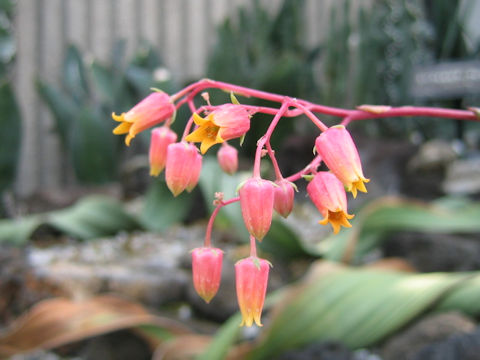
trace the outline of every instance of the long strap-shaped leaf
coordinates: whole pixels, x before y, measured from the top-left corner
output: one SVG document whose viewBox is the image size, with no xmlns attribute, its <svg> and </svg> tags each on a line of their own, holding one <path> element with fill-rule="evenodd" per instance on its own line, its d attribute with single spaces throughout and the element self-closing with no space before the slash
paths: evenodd
<svg viewBox="0 0 480 360">
<path fill-rule="evenodd" d="M 249 359 L 266 359 L 276 355 L 285 350 L 303 345 L 314 341 L 331 340 L 339 340 L 351 348 L 359 348 L 376 343 L 427 311 L 458 309 L 473 314 L 479 314 L 480 308 L 477 301 L 480 291 L 480 273 L 466 273 L 452 274 L 442 273 L 420 274 L 409 274 L 341 267 L 322 262 L 320 267 L 325 269 L 317 276 L 311 276 L 309 281 L 292 289 L 282 303 L 274 307 L 274 316 L 259 344 L 250 354 Z"/>
</svg>

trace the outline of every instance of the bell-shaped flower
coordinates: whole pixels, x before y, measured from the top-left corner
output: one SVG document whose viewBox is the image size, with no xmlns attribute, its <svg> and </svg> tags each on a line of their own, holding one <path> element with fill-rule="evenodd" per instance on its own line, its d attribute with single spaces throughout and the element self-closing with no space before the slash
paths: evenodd
<svg viewBox="0 0 480 360">
<path fill-rule="evenodd" d="M 307 186 L 307 191 L 311 200 L 324 218 L 319 223 L 323 225 L 330 223 L 332 226 L 335 234 L 339 232 L 341 226 L 348 227 L 352 227 L 348 220 L 353 218 L 355 215 L 348 214 L 346 193 L 342 182 L 333 174 L 329 172 L 318 172 Z"/>
<path fill-rule="evenodd" d="M 264 303 L 267 288 L 270 263 L 266 260 L 252 256 L 241 260 L 235 264 L 236 286 L 237 297 L 242 317 L 242 321 L 240 326 L 252 326 L 254 322 L 257 326 L 262 326 L 261 321 L 261 315 Z"/>
<path fill-rule="evenodd" d="M 182 192 L 189 186 L 191 186 L 192 168 L 193 170 L 197 161 L 198 150 L 194 145 L 184 142 L 170 144 L 167 148 L 167 158 L 165 170 L 165 178 L 168 187 L 174 196 L 178 196 Z"/>
<path fill-rule="evenodd" d="M 199 180 L 201 172 L 202 166 L 202 155 L 197 152 L 196 151 L 195 159 L 192 167 L 191 170 L 190 178 L 185 189 L 189 192 L 191 192 L 196 186 Z"/>
<path fill-rule="evenodd" d="M 194 288 L 200 297 L 209 303 L 216 294 L 220 286 L 223 254 L 221 249 L 209 247 L 204 247 L 200 248 L 197 248 L 192 251 L 192 271 Z"/>
<path fill-rule="evenodd" d="M 367 192 L 365 185 L 369 180 L 364 177 L 359 155 L 356 147 L 348 131 L 341 124 L 330 128 L 317 137 L 315 144 L 317 152 L 328 167 L 346 187 L 347 191 L 350 191 L 355 198 L 357 194 L 357 190 L 363 192 Z"/>
<path fill-rule="evenodd" d="M 238 152 L 236 148 L 230 145 L 226 142 L 224 142 L 218 151 L 217 156 L 218 162 L 222 170 L 226 173 L 232 175 L 237 172 L 238 166 Z"/>
<path fill-rule="evenodd" d="M 158 176 L 163 170 L 165 166 L 167 157 L 167 149 L 168 145 L 176 142 L 177 138 L 177 134 L 168 127 L 163 126 L 158 128 L 153 129 L 151 133 L 151 138 L 149 152 L 150 174 L 152 176 Z"/>
<path fill-rule="evenodd" d="M 215 144 L 243 136 L 250 129 L 250 114 L 244 106 L 232 104 L 225 104 L 217 107 L 204 118 L 196 113 L 193 114 L 194 123 L 199 127 L 185 138 L 186 141 L 201 143 L 200 150 L 203 155 L 209 148 Z"/>
<path fill-rule="evenodd" d="M 283 217 L 287 218 L 291 212 L 293 208 L 294 203 L 294 199 L 295 185 L 286 179 L 276 180 L 275 183 L 277 185 L 274 189 L 274 210 Z"/>
<path fill-rule="evenodd" d="M 126 145 L 130 145 L 131 140 L 139 133 L 172 117 L 175 112 L 175 105 L 170 101 L 170 97 L 165 92 L 154 92 L 145 98 L 127 112 L 119 115 L 112 113 L 112 118 L 121 123 L 112 132 L 117 135 L 127 134 L 125 141 Z"/>
<path fill-rule="evenodd" d="M 261 241 L 270 229 L 273 214 L 274 196 L 274 186 L 270 181 L 255 177 L 249 179 L 240 187 L 239 192 L 241 210 L 243 219 L 248 232 L 258 240 Z"/>
</svg>

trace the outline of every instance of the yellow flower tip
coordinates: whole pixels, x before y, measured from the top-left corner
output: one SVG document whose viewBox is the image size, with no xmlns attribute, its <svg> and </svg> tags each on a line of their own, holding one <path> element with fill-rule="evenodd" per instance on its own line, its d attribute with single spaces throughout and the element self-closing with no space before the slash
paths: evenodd
<svg viewBox="0 0 480 360">
<path fill-rule="evenodd" d="M 253 314 L 243 315 L 242 313 L 242 320 L 239 326 L 251 327 L 255 323 L 256 326 L 262 327 L 263 325 L 260 320 L 260 314 Z"/>
<path fill-rule="evenodd" d="M 208 121 L 209 117 L 207 115 L 207 118 L 203 118 L 199 115 L 196 113 L 194 113 L 193 116 L 194 123 L 199 126 L 201 126 L 207 121 Z"/>
<path fill-rule="evenodd" d="M 132 124 L 127 122 L 123 122 L 121 123 L 113 129 L 113 134 L 118 135 L 120 135 L 125 134 L 129 132 Z"/>
<path fill-rule="evenodd" d="M 131 146 L 130 145 L 131 140 L 136 136 L 134 134 L 133 136 L 130 132 L 126 137 L 125 139 L 125 143 L 127 146 Z"/>
<path fill-rule="evenodd" d="M 111 115 L 112 117 L 112 119 L 118 122 L 122 122 L 126 120 L 124 118 L 125 114 L 126 113 L 121 113 L 120 115 L 116 115 L 113 111 Z"/>
<path fill-rule="evenodd" d="M 323 225 L 327 225 L 329 222 L 332 226 L 334 234 L 337 234 L 340 230 L 341 226 L 346 227 L 352 227 L 352 226 L 348 220 L 353 218 L 354 216 L 353 214 L 349 214 L 342 210 L 334 211 L 333 212 L 329 210 L 327 216 L 323 219 L 319 221 L 319 224 Z"/>
<path fill-rule="evenodd" d="M 159 167 L 155 166 L 151 166 L 150 169 L 150 176 L 154 176 L 155 177 L 159 176 L 159 175 L 162 171 Z"/>
</svg>

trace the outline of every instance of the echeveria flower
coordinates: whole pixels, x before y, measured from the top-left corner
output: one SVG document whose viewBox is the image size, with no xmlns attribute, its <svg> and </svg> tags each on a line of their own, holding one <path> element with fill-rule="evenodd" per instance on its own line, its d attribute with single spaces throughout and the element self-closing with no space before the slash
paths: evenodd
<svg viewBox="0 0 480 360">
<path fill-rule="evenodd" d="M 167 147 L 171 144 L 176 142 L 177 138 L 177 134 L 168 127 L 163 126 L 158 128 L 153 129 L 151 133 L 151 138 L 149 152 L 150 174 L 152 176 L 158 176 L 162 172 L 165 167 L 167 156 Z"/>
<path fill-rule="evenodd" d="M 194 121 L 198 128 L 188 135 L 185 139 L 187 141 L 201 143 L 200 148 L 202 155 L 213 145 L 235 138 L 243 136 L 250 129 L 250 115 L 243 105 L 225 104 L 219 106 L 204 118 L 196 113 L 193 114 Z"/>
<path fill-rule="evenodd" d="M 130 145 L 131 140 L 139 133 L 172 117 L 175 112 L 175 107 L 167 93 L 159 92 L 154 92 L 141 101 L 126 113 L 123 113 L 119 115 L 112 113 L 112 118 L 121 123 L 112 132 L 117 135 L 124 134 L 128 134 L 125 139 L 126 146 Z"/>
<path fill-rule="evenodd" d="M 348 220 L 353 218 L 355 216 L 347 213 L 347 202 L 345 190 L 343 184 L 337 178 L 335 175 L 329 172 L 318 172 L 306 187 L 310 198 L 324 218 L 319 223 L 323 225 L 330 223 L 332 226 L 335 234 L 339 232 L 341 226 L 348 227 L 352 227 Z"/>
<path fill-rule="evenodd" d="M 351 191 L 353 196 L 356 197 L 357 191 L 367 192 L 364 182 L 365 183 L 370 181 L 364 177 L 360 160 L 357 149 L 348 131 L 341 124 L 330 128 L 317 137 L 315 144 L 317 152 L 328 167 L 346 187 L 347 191 Z"/>
<path fill-rule="evenodd" d="M 223 254 L 223 253 L 219 248 L 206 247 L 197 248 L 192 251 L 192 271 L 194 287 L 199 296 L 208 303 L 209 303 L 216 294 L 220 286 Z"/>
<path fill-rule="evenodd" d="M 262 326 L 261 321 L 261 315 L 264 303 L 267 288 L 270 263 L 265 260 L 252 256 L 238 261 L 235 265 L 237 298 L 242 316 L 242 321 L 240 326 L 252 326 L 254 322 L 257 326 Z"/>
</svg>

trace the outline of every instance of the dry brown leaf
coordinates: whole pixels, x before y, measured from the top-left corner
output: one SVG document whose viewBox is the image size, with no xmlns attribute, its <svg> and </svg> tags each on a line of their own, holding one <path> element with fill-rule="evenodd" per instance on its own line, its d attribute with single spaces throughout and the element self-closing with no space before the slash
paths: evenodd
<svg viewBox="0 0 480 360">
<path fill-rule="evenodd" d="M 183 335 L 164 343 L 158 347 L 151 360 L 183 360 L 192 359 L 204 352 L 212 340 L 212 336 L 200 335 Z"/>
<path fill-rule="evenodd" d="M 37 304 L 29 311 L 20 317 L 4 334 L 0 334 L 0 358 L 7 357 L 15 354 L 33 351 L 39 349 L 49 349 L 88 338 L 94 336 L 114 331 L 148 324 L 163 327 L 173 334 L 186 334 L 190 332 L 187 328 L 172 320 L 150 314 L 143 306 L 112 295 L 105 295 L 86 300 L 78 301 L 62 298 L 56 298 L 43 301 Z"/>
</svg>

